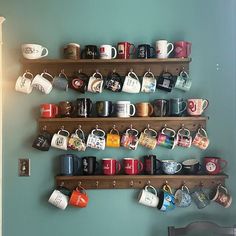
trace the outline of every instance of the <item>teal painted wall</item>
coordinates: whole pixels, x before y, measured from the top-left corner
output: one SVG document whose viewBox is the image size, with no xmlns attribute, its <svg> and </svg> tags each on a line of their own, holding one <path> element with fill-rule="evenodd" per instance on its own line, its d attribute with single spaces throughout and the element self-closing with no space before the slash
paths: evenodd
<svg viewBox="0 0 236 236">
<path fill-rule="evenodd" d="M 20 44 L 27 42 L 33 42 L 45 45 L 49 49 L 51 58 L 59 57 L 62 46 L 69 42 L 77 42 L 83 45 L 92 43 L 97 45 L 107 43 L 115 45 L 119 40 L 127 40 L 136 44 L 144 42 L 153 43 L 158 39 L 165 38 L 170 41 L 174 41 L 182 39 L 191 41 L 193 45 L 192 51 L 191 76 L 193 80 L 192 90 L 185 94 L 176 91 L 170 94 L 159 92 L 152 95 L 124 95 L 124 99 L 131 98 L 132 102 L 153 100 L 157 98 L 184 97 L 201 97 L 209 99 L 211 105 L 205 114 L 211 116 L 207 126 L 212 145 L 205 151 L 199 151 L 194 148 L 187 150 L 178 150 L 168 151 L 161 148 L 151 152 L 141 148 L 134 152 L 122 151 L 114 153 L 112 149 L 98 153 L 91 150 L 84 155 L 94 154 L 100 157 L 115 157 L 120 160 L 125 156 L 139 157 L 147 153 L 153 153 L 162 159 L 171 158 L 181 161 L 190 157 L 202 158 L 207 155 L 215 155 L 224 157 L 229 163 L 226 171 L 231 176 L 227 183 L 234 199 L 236 195 L 234 183 L 236 179 L 235 136 L 235 91 L 236 87 L 235 80 L 235 17 L 232 10 L 236 8 L 235 0 L 182 0 L 176 1 L 166 0 L 128 1 L 122 0 L 118 1 L 110 0 L 91 1 L 73 0 L 68 1 L 56 0 L 46 1 L 10 0 L 6 1 L 0 0 L 0 14 L 8 18 L 4 24 L 4 63 L 3 140 L 3 236 L 20 236 L 79 235 L 88 236 L 97 235 L 162 236 L 167 235 L 167 225 L 184 225 L 193 220 L 200 219 L 209 219 L 224 225 L 235 224 L 236 214 L 236 205 L 234 201 L 230 209 L 224 209 L 214 203 L 203 210 L 198 210 L 194 205 L 186 209 L 177 209 L 170 213 L 163 213 L 137 204 L 137 190 L 89 190 L 90 203 L 86 209 L 79 209 L 69 208 L 65 211 L 61 211 L 48 204 L 47 200 L 54 186 L 54 177 L 57 173 L 57 156 L 63 152 L 55 150 L 45 153 L 30 148 L 37 131 L 38 104 L 78 98 L 78 94 L 72 91 L 65 93 L 54 91 L 48 96 L 35 91 L 30 96 L 14 92 L 14 84 L 20 72 Z M 18 177 L 18 169 L 17 162 L 20 157 L 31 158 L 32 173 L 30 177 Z M 118 98 L 109 92 L 105 92 L 101 95 L 93 95 L 93 101 L 100 99 L 110 99 L 114 101 Z M 221 68 L 216 71 L 216 64 Z"/>
</svg>

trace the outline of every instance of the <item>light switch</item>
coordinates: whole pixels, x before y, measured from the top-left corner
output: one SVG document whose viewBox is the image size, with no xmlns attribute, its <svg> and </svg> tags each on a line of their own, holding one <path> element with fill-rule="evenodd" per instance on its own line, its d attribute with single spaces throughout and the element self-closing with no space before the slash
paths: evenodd
<svg viewBox="0 0 236 236">
<path fill-rule="evenodd" d="M 21 176 L 30 176 L 30 159 L 19 159 L 18 166 L 18 175 Z"/>
</svg>

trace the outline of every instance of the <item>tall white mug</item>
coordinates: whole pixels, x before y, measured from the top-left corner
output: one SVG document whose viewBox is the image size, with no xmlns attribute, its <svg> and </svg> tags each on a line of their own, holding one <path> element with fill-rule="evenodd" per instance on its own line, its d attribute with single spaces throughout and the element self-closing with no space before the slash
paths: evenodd
<svg viewBox="0 0 236 236">
<path fill-rule="evenodd" d="M 127 117 L 134 116 L 136 109 L 135 111 L 135 107 L 134 104 L 131 104 L 130 101 L 117 101 L 116 106 L 116 113 L 117 117 Z M 131 107 L 133 110 L 132 114 L 131 112 Z"/>
<path fill-rule="evenodd" d="M 23 56 L 27 59 L 37 59 L 42 58 L 48 55 L 48 50 L 47 48 L 37 44 L 24 44 L 20 47 L 22 48 L 22 52 Z M 43 51 L 45 51 L 44 55 L 43 52 Z"/>
<path fill-rule="evenodd" d="M 157 58 L 162 58 L 160 59 L 168 58 L 169 54 L 174 50 L 174 45 L 172 43 L 168 43 L 168 41 L 166 40 L 160 40 L 156 41 L 156 52 Z"/>
<path fill-rule="evenodd" d="M 117 52 L 116 48 L 110 45 L 101 45 L 99 49 L 100 53 L 100 58 L 103 59 L 112 59 L 116 58 L 117 54 Z M 114 51 L 114 55 L 112 57 L 112 55 Z"/>
</svg>

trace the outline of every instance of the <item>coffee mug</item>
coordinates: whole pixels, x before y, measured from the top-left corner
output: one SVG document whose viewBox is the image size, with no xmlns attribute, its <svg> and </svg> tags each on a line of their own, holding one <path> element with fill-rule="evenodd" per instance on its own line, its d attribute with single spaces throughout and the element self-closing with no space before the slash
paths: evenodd
<svg viewBox="0 0 236 236">
<path fill-rule="evenodd" d="M 27 71 L 21 76 L 19 76 L 17 80 L 15 85 L 15 89 L 16 91 L 24 93 L 29 94 L 31 93 L 33 88 L 32 85 L 33 74 L 28 71 Z"/>
<path fill-rule="evenodd" d="M 169 116 L 170 112 L 170 105 L 169 100 L 161 99 L 158 99 L 154 100 L 153 104 L 154 112 L 154 116 L 158 117 L 162 117 Z"/>
<path fill-rule="evenodd" d="M 215 174 L 220 174 L 227 165 L 227 161 L 221 158 L 217 157 L 204 157 L 204 160 L 203 161 L 205 170 L 207 173 L 208 174 L 217 175 Z"/>
<path fill-rule="evenodd" d="M 96 157 L 94 156 L 87 156 L 82 158 L 82 173 L 85 175 L 93 175 L 95 174 L 97 169 L 99 165 L 100 164 L 96 161 Z"/>
<path fill-rule="evenodd" d="M 186 101 L 182 98 L 172 98 L 174 99 L 170 99 L 170 115 L 173 116 L 178 117 L 183 115 L 187 107 L 187 105 Z"/>
<path fill-rule="evenodd" d="M 207 134 L 206 130 L 202 128 L 199 128 L 192 142 L 192 146 L 193 145 L 203 150 L 207 149 L 207 148 L 209 145 L 210 141 Z"/>
<path fill-rule="evenodd" d="M 99 129 L 95 128 L 97 129 L 93 129 L 91 133 L 88 135 L 87 142 L 87 147 L 88 147 L 99 150 L 104 150 L 105 148 L 105 132 L 103 130 Z"/>
<path fill-rule="evenodd" d="M 134 116 L 136 110 L 134 104 L 131 104 L 130 101 L 117 101 L 115 105 L 115 112 L 117 117 L 127 117 Z M 132 114 L 131 112 L 131 107 L 133 110 Z"/>
<path fill-rule="evenodd" d="M 61 101 L 61 103 L 60 101 L 58 105 L 59 115 L 61 117 L 71 117 L 75 112 L 75 106 L 72 102 L 68 101 Z"/>
<path fill-rule="evenodd" d="M 174 49 L 174 45 L 172 43 L 168 43 L 168 41 L 166 40 L 159 40 L 157 41 L 156 42 L 156 54 L 157 58 L 162 58 L 160 59 L 168 58 L 168 57 L 170 54 Z"/>
<path fill-rule="evenodd" d="M 147 71 L 144 75 L 142 81 L 141 93 L 142 92 L 147 93 L 151 93 L 155 92 L 156 88 L 156 79 L 154 75 L 151 71 Z"/>
<path fill-rule="evenodd" d="M 51 138 L 52 140 L 51 134 L 46 131 L 44 131 L 38 135 L 34 140 L 32 146 L 33 147 L 36 149 L 40 150 L 41 151 L 48 151 L 50 149 L 51 143 Z"/>
<path fill-rule="evenodd" d="M 154 110 L 152 105 L 150 103 L 146 102 L 143 102 L 135 104 L 136 110 L 136 115 L 140 117 L 147 117 L 152 115 Z"/>
<path fill-rule="evenodd" d="M 184 129 L 184 125 L 183 127 L 179 129 L 177 133 L 177 136 L 176 141 L 177 139 L 177 144 L 178 146 L 187 148 L 191 147 L 192 141 L 192 139 L 191 134 L 189 129 L 185 128 Z"/>
<path fill-rule="evenodd" d="M 146 155 L 148 156 L 144 156 L 144 173 L 149 175 L 153 175 L 157 173 L 157 171 L 161 169 L 161 165 L 162 163 L 161 161 L 157 159 L 155 155 Z"/>
<path fill-rule="evenodd" d="M 139 203 L 149 207 L 155 207 L 153 208 L 157 207 L 157 206 L 159 202 L 159 197 L 157 196 L 157 192 L 155 188 L 153 186 L 149 185 L 148 185 L 139 193 L 138 200 Z M 151 189 L 151 191 L 148 190 Z"/>
<path fill-rule="evenodd" d="M 139 144 L 145 147 L 153 150 L 156 147 L 157 143 L 156 139 L 157 135 L 157 132 L 155 130 L 151 129 L 149 127 L 147 128 L 142 132 L 141 133 L 140 137 L 139 138 Z"/>
<path fill-rule="evenodd" d="M 167 92 L 171 92 L 175 84 L 176 79 L 175 78 L 170 72 L 164 71 L 166 72 L 163 72 L 158 76 L 157 81 L 157 89 L 163 90 L 163 91 Z"/>
<path fill-rule="evenodd" d="M 162 160 L 162 169 L 165 174 L 167 174 L 172 175 L 177 173 L 181 171 L 182 167 L 182 164 L 177 162 L 173 160 Z"/>
<path fill-rule="evenodd" d="M 232 201 L 232 197 L 228 192 L 227 188 L 221 184 L 219 184 L 212 192 L 210 195 L 210 200 L 213 201 L 214 201 L 225 208 L 227 208 L 231 205 Z"/>
<path fill-rule="evenodd" d="M 188 190 L 187 186 L 183 185 L 182 187 L 175 192 L 175 205 L 178 207 L 187 207 L 191 205 L 192 200 L 189 189 Z"/>
<path fill-rule="evenodd" d="M 144 59 L 151 58 L 155 56 L 155 48 L 151 46 L 148 44 L 140 44 L 139 46 L 138 44 L 137 53 L 137 58 L 142 59 Z"/>
<path fill-rule="evenodd" d="M 67 44 L 64 48 L 64 57 L 67 59 L 76 60 L 80 59 L 80 45 L 76 43 L 71 43 Z"/>
<path fill-rule="evenodd" d="M 106 175 L 114 175 L 119 173 L 121 169 L 121 165 L 120 162 L 114 159 L 110 158 L 103 158 L 102 161 L 102 166 L 103 174 Z"/>
<path fill-rule="evenodd" d="M 48 94 L 51 92 L 53 87 L 51 82 L 53 81 L 53 79 L 52 75 L 46 72 L 41 73 L 43 74 L 37 74 L 34 78 L 32 82 L 32 87 L 33 87 L 39 90 L 43 93 Z M 48 80 L 49 78 L 51 81 Z"/>
<path fill-rule="evenodd" d="M 182 169 L 184 174 L 194 175 L 198 174 L 201 169 L 201 165 L 197 159 L 188 159 L 182 162 Z"/>
<path fill-rule="evenodd" d="M 41 104 L 40 106 L 40 110 L 41 118 L 55 118 L 58 114 L 58 106 L 55 104 L 45 103 L 47 104 Z"/>
<path fill-rule="evenodd" d="M 69 87 L 70 88 L 76 91 L 81 93 L 85 93 L 86 89 L 87 91 L 87 86 L 89 78 L 86 74 L 79 71 L 76 75 L 71 78 L 70 78 L 68 83 Z"/>
<path fill-rule="evenodd" d="M 66 176 L 70 176 L 77 175 L 80 173 L 80 168 L 81 164 L 80 163 L 80 159 L 76 156 L 73 154 L 64 154 L 59 156 L 60 162 L 60 175 Z"/>
<path fill-rule="evenodd" d="M 174 43 L 174 47 L 175 57 L 178 58 L 188 58 L 190 56 L 191 52 L 191 43 L 186 41 L 178 41 Z"/>
<path fill-rule="evenodd" d="M 198 209 L 202 209 L 209 205 L 210 203 L 209 197 L 207 193 L 201 188 L 203 187 L 198 187 L 200 188 L 196 188 L 191 194 L 192 199 L 195 203 Z"/>
<path fill-rule="evenodd" d="M 136 150 L 138 145 L 139 140 L 138 136 L 139 132 L 135 129 L 131 128 L 133 129 L 127 129 L 125 133 L 122 135 L 121 140 L 121 146 L 122 146 L 129 149 L 134 150 Z"/>
<path fill-rule="evenodd" d="M 174 88 L 175 87 L 177 89 L 184 91 L 189 91 L 191 87 L 192 83 L 192 81 L 189 77 L 188 73 L 186 71 L 182 70 L 176 80 Z"/>
<path fill-rule="evenodd" d="M 117 49 L 118 49 L 117 51 L 119 60 L 120 59 L 128 59 L 131 57 L 129 56 L 135 53 L 135 48 L 134 44 L 127 42 L 119 42 L 117 45 Z"/>
<path fill-rule="evenodd" d="M 124 167 L 124 173 L 128 175 L 136 175 L 141 173 L 143 169 L 143 163 L 139 160 L 132 158 L 125 158 L 123 159 Z"/>
<path fill-rule="evenodd" d="M 102 74 L 98 72 L 95 72 L 89 79 L 87 91 L 88 89 L 88 92 L 95 93 L 102 93 L 103 88 L 103 84 L 104 82 Z"/>
<path fill-rule="evenodd" d="M 122 89 L 122 92 L 131 93 L 139 93 L 141 88 L 141 85 L 139 80 L 137 76 L 134 72 L 130 71 L 126 77 L 125 78 Z"/>
<path fill-rule="evenodd" d="M 117 54 L 117 52 L 116 48 L 110 45 L 101 45 L 99 49 L 100 54 L 100 58 L 103 59 L 112 59 L 116 58 Z"/>
<path fill-rule="evenodd" d="M 209 105 L 209 101 L 206 99 L 188 99 L 187 102 L 187 111 L 188 115 L 193 116 L 198 116 L 202 115 L 202 114 L 208 106 Z"/>
<path fill-rule="evenodd" d="M 24 44 L 21 46 L 22 50 L 22 51 L 24 58 L 29 59 L 37 59 L 42 58 L 48 55 L 48 50 L 47 48 L 37 44 Z M 44 55 L 43 52 L 43 51 L 45 51 Z"/>
<path fill-rule="evenodd" d="M 68 205 L 69 201 L 69 197 L 60 191 L 56 189 L 57 190 L 54 190 L 50 196 L 50 199 L 49 197 L 48 202 L 60 209 L 65 210 Z"/>
<path fill-rule="evenodd" d="M 89 198 L 85 190 L 85 189 L 80 186 L 81 187 L 78 187 L 74 190 L 73 191 L 69 200 L 69 204 L 73 206 L 81 208 L 85 208 L 87 205 L 89 201 Z"/>
<path fill-rule="evenodd" d="M 67 142 L 68 144 L 69 135 L 70 135 L 68 131 L 63 129 L 61 129 L 58 131 L 59 132 L 54 134 L 51 141 L 51 145 L 52 147 L 64 150 L 67 150 Z"/>
<path fill-rule="evenodd" d="M 176 137 L 175 139 L 176 132 L 172 129 L 165 127 L 165 129 L 164 127 L 158 135 L 157 138 L 157 145 L 170 149 L 173 149 L 175 146 L 177 142 Z"/>
<path fill-rule="evenodd" d="M 74 150 L 81 151 L 85 151 L 86 149 L 85 136 L 83 131 L 80 127 L 79 129 L 76 129 L 75 133 L 72 133 L 68 140 L 68 148 Z"/>
<path fill-rule="evenodd" d="M 66 75 L 63 70 L 62 70 L 59 75 L 54 77 L 52 84 L 54 88 L 56 88 L 60 90 L 67 91 L 68 89 L 68 79 Z"/>
<path fill-rule="evenodd" d="M 83 51 L 82 49 L 81 56 L 84 59 L 98 59 L 99 57 L 99 53 L 98 49 L 96 45 L 86 45 L 84 49 Z"/>
<path fill-rule="evenodd" d="M 171 187 L 167 184 L 165 184 L 162 188 L 162 189 L 159 194 L 159 202 L 157 208 L 162 211 L 167 212 L 175 209 L 175 199 L 173 194 L 172 191 Z"/>
<path fill-rule="evenodd" d="M 98 117 L 107 117 L 111 116 L 112 112 L 113 114 L 114 108 L 114 107 L 111 101 L 97 101 L 96 104 L 96 113 Z"/>
<path fill-rule="evenodd" d="M 118 73 L 114 71 L 110 73 L 109 73 L 106 79 L 104 88 L 109 90 L 113 92 L 121 92 L 123 84 L 121 76 Z"/>
<path fill-rule="evenodd" d="M 91 115 L 92 109 L 92 105 L 93 105 L 91 100 L 88 98 L 78 98 L 76 101 L 76 110 L 77 108 L 76 115 L 79 117 L 89 117 Z"/>
<path fill-rule="evenodd" d="M 120 146 L 120 137 L 119 132 L 115 127 L 109 131 L 111 132 L 107 134 L 106 141 L 106 146 L 108 147 L 119 148 Z"/>
</svg>

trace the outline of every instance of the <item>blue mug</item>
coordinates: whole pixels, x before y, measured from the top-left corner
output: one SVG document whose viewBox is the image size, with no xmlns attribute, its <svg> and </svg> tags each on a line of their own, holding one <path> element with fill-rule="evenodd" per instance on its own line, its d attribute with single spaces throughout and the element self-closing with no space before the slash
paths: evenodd
<svg viewBox="0 0 236 236">
<path fill-rule="evenodd" d="M 81 161 L 79 157 L 73 154 L 64 154 L 59 156 L 60 160 L 60 175 L 69 176 L 75 175 L 79 175 L 80 173 Z"/>
<path fill-rule="evenodd" d="M 177 162 L 173 160 L 162 160 L 162 169 L 165 174 L 175 174 L 179 172 L 182 168 L 182 164 Z"/>
<path fill-rule="evenodd" d="M 171 187 L 167 184 L 165 184 L 162 189 L 159 195 L 159 202 L 157 208 L 160 210 L 165 212 L 170 211 L 175 209 L 175 198 L 173 194 L 172 193 Z"/>
<path fill-rule="evenodd" d="M 175 192 L 175 205 L 178 207 L 187 207 L 191 205 L 192 201 L 192 199 L 188 188 L 186 187 L 188 186 L 183 185 L 182 187 Z"/>
</svg>

